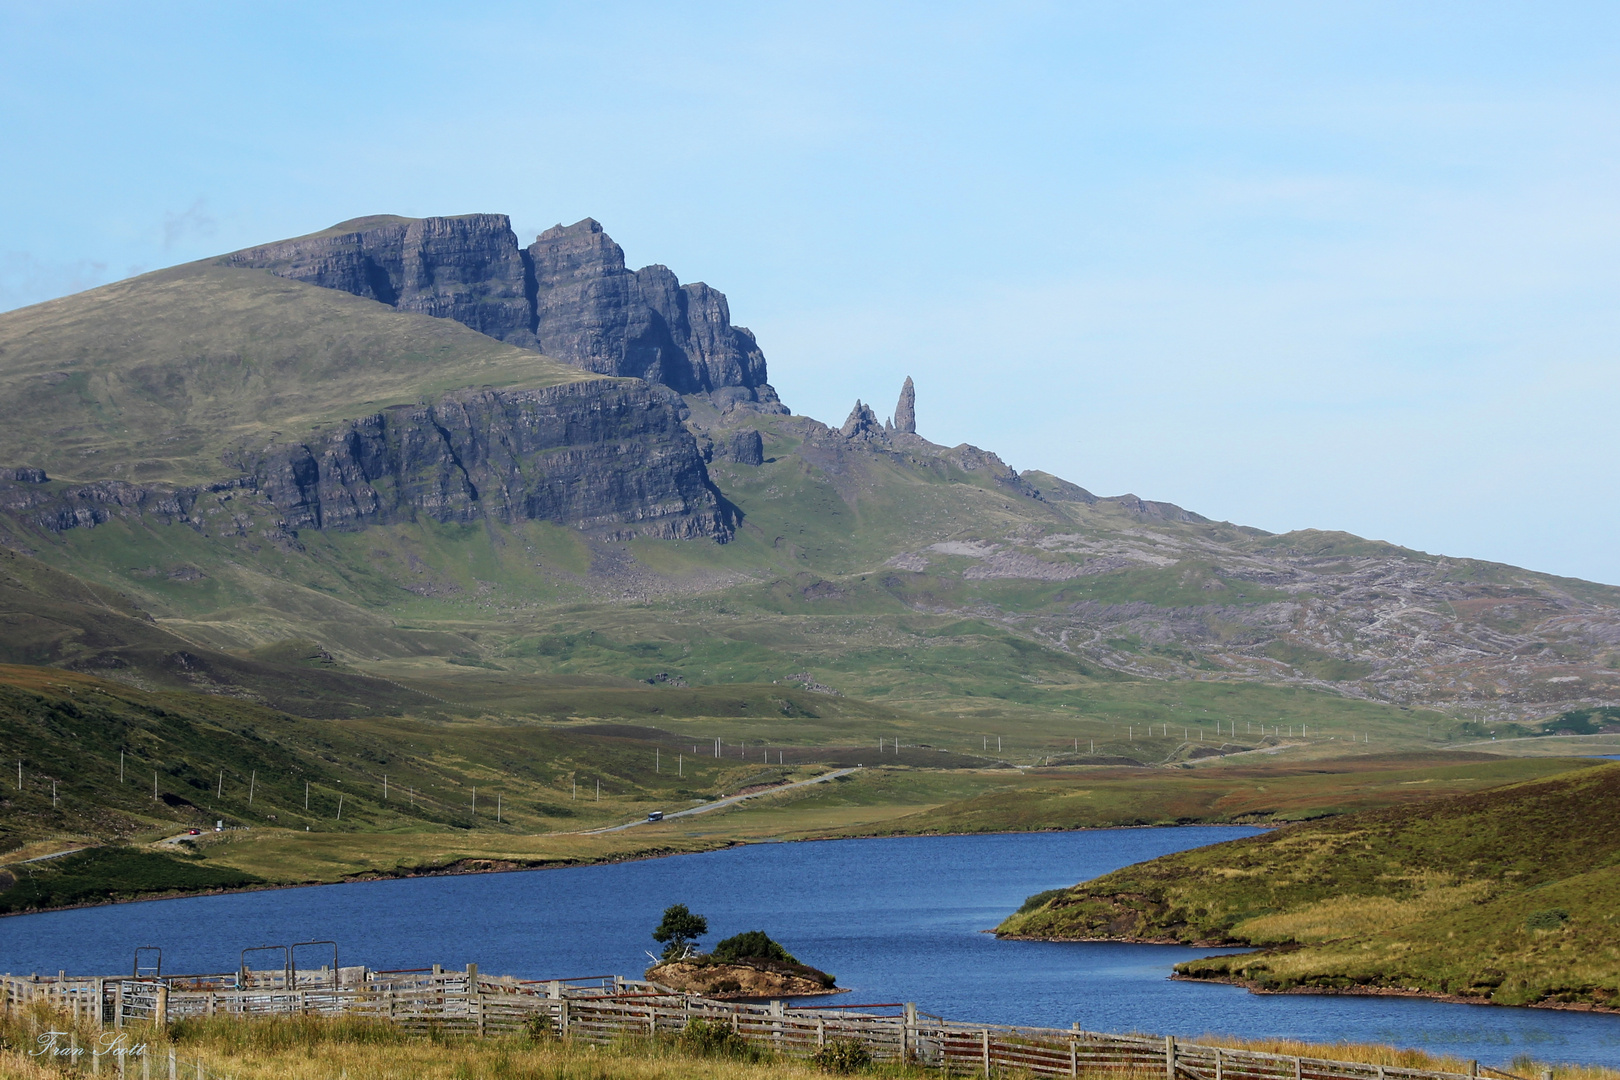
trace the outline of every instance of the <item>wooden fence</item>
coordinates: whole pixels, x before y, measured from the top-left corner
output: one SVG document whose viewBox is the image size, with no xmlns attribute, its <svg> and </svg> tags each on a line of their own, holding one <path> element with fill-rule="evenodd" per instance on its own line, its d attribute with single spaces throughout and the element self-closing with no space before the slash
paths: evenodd
<svg viewBox="0 0 1620 1080">
<path fill-rule="evenodd" d="M 1162 1075 L 1168 1080 L 1478 1080 L 1485 1071 L 1510 1080 L 1523 1079 L 1474 1065 L 1469 1073 L 1452 1073 L 1237 1050 L 1158 1037 L 1057 1029 L 962 1023 L 923 1013 L 911 1004 L 787 1006 L 781 1001 L 731 1003 L 678 992 L 654 983 L 608 975 L 539 981 L 484 976 L 471 964 L 464 970 L 370 971 L 358 968 L 280 973 L 248 972 L 144 978 L 0 976 L 0 1004 L 7 1013 L 41 1002 L 83 1021 L 105 1027 L 168 1023 L 185 1017 L 314 1014 L 371 1016 L 417 1031 L 482 1037 L 523 1033 L 602 1044 L 627 1037 L 676 1036 L 695 1018 L 725 1024 L 750 1043 L 784 1055 L 806 1057 L 833 1039 L 858 1040 L 876 1060 L 902 1060 L 954 1074 L 992 1075 L 1004 1073 L 1059 1076 L 1114 1074 Z"/>
</svg>

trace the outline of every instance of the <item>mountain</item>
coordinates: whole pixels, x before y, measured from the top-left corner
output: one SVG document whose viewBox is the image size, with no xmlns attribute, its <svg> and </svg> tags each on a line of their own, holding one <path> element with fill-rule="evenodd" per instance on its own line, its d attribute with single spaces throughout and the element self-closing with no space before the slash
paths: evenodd
<svg viewBox="0 0 1620 1080">
<path fill-rule="evenodd" d="M 94 595 L 116 595 L 168 643 L 141 649 L 102 643 L 83 622 L 0 626 L 0 652 L 124 679 L 173 679 L 295 707 L 255 659 L 313 646 L 352 678 L 416 679 L 611 678 L 661 686 L 800 682 L 932 715 L 1019 717 L 1052 730 L 1087 716 L 1125 743 L 1150 723 L 1173 750 L 1172 725 L 1240 738 L 1310 738 L 1325 720 L 1420 743 L 1538 734 L 1568 712 L 1620 702 L 1620 589 L 1324 532 L 1269 534 L 1131 495 L 1105 498 L 1044 472 L 1016 472 L 987 450 L 927 441 L 926 388 L 907 380 L 888 418 L 861 400 L 837 428 L 787 411 L 768 382 L 765 355 L 718 291 L 654 265 L 633 271 L 595 220 L 552 228 L 522 247 L 504 215 L 370 217 L 0 315 L 0 543 Z M 208 657 L 209 675 L 188 676 L 173 655 Z"/>
</svg>

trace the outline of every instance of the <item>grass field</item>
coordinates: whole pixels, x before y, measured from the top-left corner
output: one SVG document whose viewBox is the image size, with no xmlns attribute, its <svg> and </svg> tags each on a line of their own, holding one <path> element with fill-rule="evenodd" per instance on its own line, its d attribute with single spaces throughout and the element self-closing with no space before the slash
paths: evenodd
<svg viewBox="0 0 1620 1080">
<path fill-rule="evenodd" d="M 1620 889 L 1620 763 L 1581 768 L 1518 784 L 1307 823 L 1134 866 L 1060 892 L 1035 898 L 998 928 L 1001 934 L 1062 938 L 1116 938 L 1213 942 L 1271 947 L 1262 953 L 1205 958 L 1181 966 L 1188 976 L 1235 979 L 1265 990 L 1394 988 L 1507 1004 L 1554 1003 L 1613 1007 L 1620 1003 L 1620 946 L 1616 946 L 1614 898 Z"/>
<path fill-rule="evenodd" d="M 23 763 L 21 786 L 7 785 L 1 906 L 9 910 L 268 883 L 331 882 L 359 876 L 540 867 L 688 852 L 756 840 L 1190 823 L 1291 821 L 1521 781 L 1581 766 L 1580 760 L 1431 752 L 1322 758 L 1348 743 L 1272 740 L 1258 751 L 1164 768 L 1074 764 L 1015 768 L 1016 760 L 1075 760 L 981 739 L 976 755 L 912 741 L 921 733 L 971 749 L 965 728 L 984 716 L 933 717 L 772 685 L 650 690 L 598 685 L 551 687 L 557 719 L 517 719 L 507 712 L 537 681 L 510 676 L 429 682 L 437 691 L 480 691 L 480 719 L 404 716 L 315 721 L 220 696 L 137 690 L 120 683 L 50 668 L 0 667 L 0 754 Z M 697 805 L 747 789 L 767 789 L 759 798 L 704 814 L 595 836 L 589 830 Z M 660 701 L 660 713 L 635 722 L 570 717 L 587 703 L 606 713 L 644 697 Z M 1003 743 L 1036 738 L 1038 717 L 1002 713 Z M 832 782 L 771 794 L 770 787 L 857 765 L 858 771 Z M 23 865 L 20 860 L 83 844 L 94 849 L 82 856 Z M 1136 747 L 1164 752 L 1197 744 L 1155 736 Z M 876 730 L 885 743 L 857 745 L 849 736 Z M 190 826 L 203 835 L 166 843 Z"/>
<path fill-rule="evenodd" d="M 131 1029 L 129 1043 L 141 1042 L 161 1069 L 173 1049 L 183 1076 L 201 1060 L 208 1075 L 244 1080 L 331 1080 L 335 1077 L 375 1080 L 805 1080 L 828 1075 L 808 1061 L 752 1049 L 736 1054 L 701 1053 L 674 1039 L 626 1039 L 602 1047 L 562 1040 L 510 1037 L 477 1039 L 412 1037 L 379 1022 L 316 1018 L 220 1019 L 182 1021 L 165 1031 Z M 1278 1054 L 1467 1073 L 1469 1062 L 1376 1044 L 1321 1045 L 1287 1040 L 1239 1040 L 1211 1034 L 1198 1042 Z M 42 1066 L 24 1050 L 38 1030 L 75 1031 L 76 1045 L 88 1045 L 95 1032 L 75 1026 L 63 1016 L 38 1009 L 25 1016 L 0 1018 L 0 1075 L 19 1080 L 54 1080 L 64 1072 Z M 1533 1076 L 1548 1068 L 1554 1080 L 1614 1080 L 1620 1073 L 1597 1067 L 1547 1065 L 1521 1058 L 1510 1065 L 1518 1075 Z M 900 1064 L 879 1064 L 860 1069 L 859 1075 L 901 1078 L 938 1077 L 939 1072 Z M 1081 1073 L 1102 1080 L 1148 1080 L 1155 1074 Z"/>
</svg>

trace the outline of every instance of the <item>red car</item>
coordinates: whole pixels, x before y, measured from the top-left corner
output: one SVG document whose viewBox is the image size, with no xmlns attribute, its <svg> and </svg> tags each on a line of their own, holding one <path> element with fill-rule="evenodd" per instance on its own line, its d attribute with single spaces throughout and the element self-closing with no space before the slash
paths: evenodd
<svg viewBox="0 0 1620 1080">
<path fill-rule="evenodd" d="M 201 835 L 201 830 L 195 828 L 189 829 L 187 835 L 194 836 Z"/>
</svg>

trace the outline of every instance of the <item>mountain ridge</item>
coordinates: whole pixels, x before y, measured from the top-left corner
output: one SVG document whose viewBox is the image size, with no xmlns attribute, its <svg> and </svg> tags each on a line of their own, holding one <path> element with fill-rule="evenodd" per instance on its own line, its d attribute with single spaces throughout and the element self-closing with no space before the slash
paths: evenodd
<svg viewBox="0 0 1620 1080">
<path fill-rule="evenodd" d="M 531 673 L 578 665 L 523 643 L 573 632 L 684 642 L 688 657 L 713 651 L 689 627 L 722 635 L 728 604 L 762 622 L 754 652 L 672 672 L 691 681 L 753 680 L 806 671 L 822 684 L 927 696 L 941 683 L 914 659 L 944 626 L 970 625 L 981 648 L 957 686 L 983 675 L 1002 696 L 1107 671 L 1126 678 L 1293 684 L 1351 698 L 1444 709 L 1471 722 L 1532 725 L 1568 708 L 1620 701 L 1620 590 L 1488 563 L 1433 556 L 1359 538 L 1307 530 L 1276 536 L 1135 496 L 1101 497 L 1046 472 L 1013 470 L 988 450 L 937 445 L 918 434 L 916 383 L 908 377 L 889 421 L 860 400 L 839 427 L 791 414 L 774 396 L 754 337 L 732 323 L 724 295 L 655 266 L 634 272 L 594 219 L 555 228 L 521 249 L 502 214 L 453 218 L 367 218 L 0 315 L 0 464 L 0 542 L 120 591 L 209 649 L 250 650 L 313 635 L 348 663 L 414 664 L 430 653 Z M 598 674 L 640 672 L 635 653 L 606 651 Z M 841 625 L 842 647 L 805 628 Z M 401 635 L 382 629 L 403 619 L 425 629 Z M 461 318 L 509 335 L 501 342 Z"/>
</svg>

